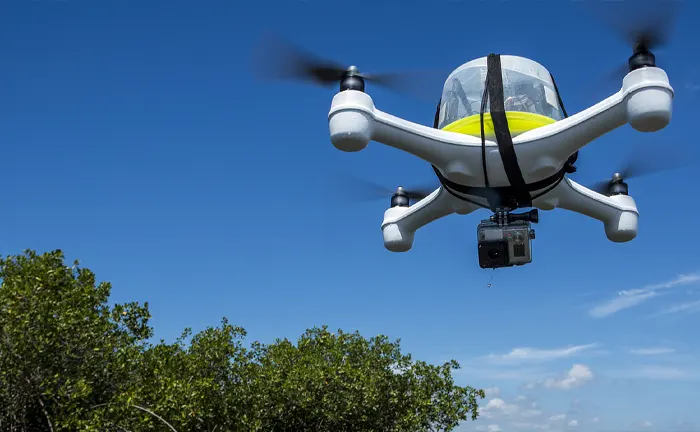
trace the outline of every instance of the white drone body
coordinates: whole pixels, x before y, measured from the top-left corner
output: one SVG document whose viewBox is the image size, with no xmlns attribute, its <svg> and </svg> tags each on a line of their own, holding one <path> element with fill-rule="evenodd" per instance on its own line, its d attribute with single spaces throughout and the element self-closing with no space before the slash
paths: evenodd
<svg viewBox="0 0 700 432">
<path fill-rule="evenodd" d="M 362 91 L 344 90 L 334 96 L 328 117 L 331 143 L 338 149 L 347 152 L 360 151 L 373 141 L 407 152 L 433 165 L 445 179 L 461 185 L 484 187 L 484 164 L 491 187 L 510 186 L 496 139 L 491 132 L 484 141 L 485 159 L 480 134 L 469 134 L 425 126 L 402 119 L 377 109 L 370 95 Z M 589 108 L 565 118 L 554 118 L 547 124 L 523 131 L 511 131 L 513 147 L 525 182 L 531 184 L 554 175 L 562 170 L 570 156 L 589 143 L 607 133 L 628 123 L 639 132 L 653 132 L 663 129 L 671 121 L 673 89 L 664 70 L 657 67 L 644 67 L 630 71 L 624 78 L 621 90 Z M 615 242 L 628 242 L 637 236 L 639 213 L 634 199 L 626 194 L 604 196 L 565 177 L 552 188 L 544 188 L 532 192 L 532 207 L 543 210 L 566 209 L 602 221 L 608 240 Z M 381 226 L 385 248 L 393 252 L 405 252 L 412 248 L 416 231 L 430 222 L 453 213 L 464 215 L 484 207 L 489 208 L 488 202 L 480 196 L 468 196 L 446 190 L 444 184 L 423 199 L 409 206 L 397 206 L 386 209 Z M 541 82 L 549 93 L 556 88 L 550 75 L 539 63 L 520 57 L 503 55 L 502 62 L 504 77 L 508 70 L 519 72 L 535 81 Z M 470 73 L 482 82 L 485 73 L 486 57 L 467 63 L 454 71 L 445 83 L 444 97 L 455 77 L 466 83 L 465 74 Z"/>
</svg>

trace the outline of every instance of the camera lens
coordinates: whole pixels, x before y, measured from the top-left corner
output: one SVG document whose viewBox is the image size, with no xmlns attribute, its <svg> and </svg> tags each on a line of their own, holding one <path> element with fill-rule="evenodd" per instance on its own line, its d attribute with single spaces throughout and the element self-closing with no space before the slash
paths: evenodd
<svg viewBox="0 0 700 432">
<path fill-rule="evenodd" d="M 487 254 L 490 259 L 495 259 L 499 258 L 500 254 L 500 252 L 496 249 L 490 249 Z"/>
</svg>

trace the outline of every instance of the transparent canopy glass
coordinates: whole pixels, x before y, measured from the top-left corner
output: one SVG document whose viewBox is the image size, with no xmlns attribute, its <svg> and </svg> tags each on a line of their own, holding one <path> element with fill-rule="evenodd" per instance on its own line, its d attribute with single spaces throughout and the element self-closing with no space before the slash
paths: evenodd
<svg viewBox="0 0 700 432">
<path fill-rule="evenodd" d="M 551 75 L 543 66 L 532 60 L 517 56 L 501 55 L 501 63 L 504 92 L 504 104 L 512 136 L 560 120 L 563 116 Z M 438 127 L 442 129 L 480 136 L 480 111 L 487 71 L 487 59 L 483 57 L 464 64 L 451 73 L 444 85 L 441 102 Z M 489 113 L 488 99 L 484 109 L 484 124 L 487 135 L 493 137 L 493 128 Z"/>
</svg>

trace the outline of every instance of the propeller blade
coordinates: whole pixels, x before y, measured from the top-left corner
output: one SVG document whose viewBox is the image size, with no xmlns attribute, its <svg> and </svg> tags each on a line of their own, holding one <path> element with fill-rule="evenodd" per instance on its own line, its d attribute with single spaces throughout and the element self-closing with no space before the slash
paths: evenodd
<svg viewBox="0 0 700 432">
<path fill-rule="evenodd" d="M 588 188 L 598 193 L 605 195 L 607 194 L 609 186 L 611 182 L 610 178 L 606 180 L 598 181 L 598 182 L 591 184 Z"/>
<path fill-rule="evenodd" d="M 628 159 L 625 164 L 621 166 L 619 172 L 625 180 L 633 178 L 637 178 L 671 170 L 683 168 L 689 165 L 691 160 L 685 153 L 675 149 L 672 151 L 663 151 L 671 149 L 664 149 L 661 144 L 657 144 L 654 148 L 646 149 L 636 149 Z"/>
<path fill-rule="evenodd" d="M 342 191 L 342 193 L 350 195 L 354 201 L 370 201 L 378 199 L 390 199 L 396 192 L 397 188 L 389 188 L 372 181 L 350 175 L 344 175 L 340 182 L 333 182 L 337 184 L 335 191 Z M 436 190 L 440 186 L 427 184 L 422 186 L 412 187 L 403 187 L 404 192 L 411 201 L 418 201 L 425 198 Z"/>
<path fill-rule="evenodd" d="M 360 74 L 364 79 L 370 83 L 378 85 L 399 94 L 434 105 L 441 97 L 443 86 L 445 80 L 451 72 L 451 70 L 438 68 L 434 69 L 429 69 L 413 70 L 397 73 L 388 72 L 386 73 L 380 73 Z"/>
<path fill-rule="evenodd" d="M 586 12 L 597 21 L 617 35 L 631 50 L 630 55 L 634 52 L 662 48 L 669 44 L 682 0 L 624 0 L 618 1 L 579 2 L 587 7 Z M 612 80 L 619 81 L 630 71 L 626 61 L 604 75 L 606 81 Z"/>
<path fill-rule="evenodd" d="M 344 66 L 337 62 L 323 58 L 284 39 L 273 33 L 267 33 L 260 40 L 257 47 L 255 47 L 252 61 L 254 73 L 260 78 L 268 80 L 289 79 L 309 82 L 326 87 L 336 86 L 343 78 L 350 65 Z M 439 68 L 431 70 L 416 70 L 399 72 L 379 73 L 364 73 L 360 71 L 359 76 L 367 81 L 397 92 L 414 97 L 434 104 L 440 97 L 444 80 L 450 72 Z"/>
<path fill-rule="evenodd" d="M 637 48 L 656 49 L 667 45 L 670 40 L 682 0 L 624 0 L 620 1 L 592 1 L 579 3 L 588 8 L 587 13 L 607 28 L 618 35 L 618 37 L 633 49 Z"/>
<path fill-rule="evenodd" d="M 621 87 L 623 78 L 629 73 L 629 66 L 627 62 L 624 62 L 614 67 L 603 73 L 601 77 L 597 82 L 598 85 L 603 85 L 607 87 L 608 85 L 613 83 Z"/>
<path fill-rule="evenodd" d="M 689 167 L 692 163 L 692 158 L 684 150 L 677 147 L 673 148 L 665 148 L 663 143 L 647 143 L 643 144 L 637 143 L 631 150 L 631 155 L 624 161 L 618 167 L 614 172 L 619 174 L 626 183 L 629 179 L 644 177 L 662 172 Z M 598 181 L 586 187 L 602 194 L 606 194 L 612 179 L 612 175 L 606 179 Z"/>
<path fill-rule="evenodd" d="M 433 188 L 417 187 L 418 188 L 405 189 L 404 187 L 404 191 L 410 200 L 415 201 L 419 201 L 425 198 L 435 191 L 438 187 Z"/>
<path fill-rule="evenodd" d="M 387 198 L 392 196 L 395 190 L 365 179 L 364 179 L 355 176 L 346 178 L 346 184 L 341 189 L 344 193 L 348 193 L 353 196 L 356 200 L 364 201 Z"/>
<path fill-rule="evenodd" d="M 267 33 L 262 38 L 254 51 L 253 68 L 258 76 L 265 79 L 294 79 L 310 81 L 323 86 L 333 85 L 341 80 L 347 68 L 334 61 L 322 58 L 302 48 L 297 46 L 273 33 Z"/>
</svg>

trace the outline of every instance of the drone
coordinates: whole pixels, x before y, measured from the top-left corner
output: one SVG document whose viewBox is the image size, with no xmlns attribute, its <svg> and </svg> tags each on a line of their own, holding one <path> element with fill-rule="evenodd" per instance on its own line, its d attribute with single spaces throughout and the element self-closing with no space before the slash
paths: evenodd
<svg viewBox="0 0 700 432">
<path fill-rule="evenodd" d="M 362 74 L 356 66 L 343 67 L 288 48 L 297 60 L 286 68 L 287 76 L 311 79 L 318 83 L 338 85 L 328 115 L 330 141 L 339 151 L 360 152 L 372 141 L 406 152 L 430 164 L 439 182 L 434 190 L 415 191 L 400 186 L 393 191 L 381 225 L 384 247 L 391 252 L 406 252 L 412 249 L 416 232 L 422 227 L 451 214 L 467 215 L 481 209 L 488 209 L 493 215 L 481 221 L 477 228 L 478 259 L 481 269 L 520 266 L 532 262 L 533 223 L 539 223 L 539 210 L 565 209 L 601 221 L 607 239 L 616 243 L 630 242 L 638 235 L 639 210 L 626 182 L 634 174 L 624 169 L 594 187 L 585 187 L 568 177 L 578 169 L 575 165 L 580 150 L 598 138 L 627 124 L 638 132 L 649 133 L 663 130 L 671 121 L 674 90 L 664 69 L 658 66 L 652 50 L 662 41 L 661 29 L 644 29 L 633 34 L 632 55 L 628 58 L 620 90 L 591 107 L 568 116 L 553 76 L 543 65 L 525 57 L 492 53 L 469 61 L 456 68 L 447 76 L 436 110 L 432 127 L 405 120 L 377 108 L 372 97 L 366 90 L 367 83 L 391 85 L 392 75 Z"/>
</svg>

